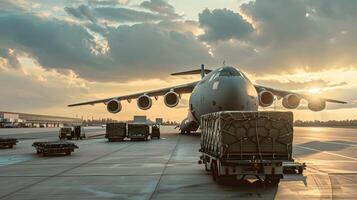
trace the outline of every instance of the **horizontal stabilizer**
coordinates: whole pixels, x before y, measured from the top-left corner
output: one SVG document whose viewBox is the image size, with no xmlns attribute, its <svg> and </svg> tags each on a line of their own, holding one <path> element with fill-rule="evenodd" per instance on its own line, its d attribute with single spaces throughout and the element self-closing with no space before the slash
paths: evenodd
<svg viewBox="0 0 357 200">
<path fill-rule="evenodd" d="M 190 75 L 197 74 L 201 74 L 201 69 L 197 69 L 197 70 L 184 71 L 182 72 L 172 73 L 171 75 L 175 76 L 178 75 Z M 204 70 L 205 74 L 207 74 L 211 72 L 213 70 L 205 69 Z"/>
</svg>

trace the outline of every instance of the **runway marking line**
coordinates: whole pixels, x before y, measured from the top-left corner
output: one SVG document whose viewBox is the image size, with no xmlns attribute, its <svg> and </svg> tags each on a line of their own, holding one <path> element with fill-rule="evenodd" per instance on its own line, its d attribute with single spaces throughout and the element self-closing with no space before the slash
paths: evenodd
<svg viewBox="0 0 357 200">
<path fill-rule="evenodd" d="M 316 149 L 303 146 L 299 145 L 296 145 L 296 147 L 297 147 L 313 151 L 318 152 L 319 152 L 335 156 L 342 157 L 348 159 L 354 160 L 357 161 L 357 158 L 355 158 L 351 157 L 338 154 L 330 152 L 320 150 Z"/>
<path fill-rule="evenodd" d="M 357 144 L 345 143 L 340 142 L 326 141 L 321 141 L 320 138 L 308 137 L 302 137 L 305 138 L 315 140 L 316 140 L 322 143 L 326 143 L 335 144 L 349 146 L 353 147 L 357 147 Z"/>
</svg>

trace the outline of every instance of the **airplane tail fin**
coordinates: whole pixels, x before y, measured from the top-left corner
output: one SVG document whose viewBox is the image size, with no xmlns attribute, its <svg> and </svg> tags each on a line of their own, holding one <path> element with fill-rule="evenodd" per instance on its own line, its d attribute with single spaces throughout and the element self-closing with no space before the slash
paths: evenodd
<svg viewBox="0 0 357 200">
<path fill-rule="evenodd" d="M 213 70 L 205 69 L 203 64 L 201 65 L 201 69 L 193 70 L 186 71 L 174 73 L 170 74 L 174 76 L 181 75 L 186 75 L 201 74 L 201 78 L 205 77 L 203 76 L 206 76 L 204 75 L 209 73 Z"/>
</svg>

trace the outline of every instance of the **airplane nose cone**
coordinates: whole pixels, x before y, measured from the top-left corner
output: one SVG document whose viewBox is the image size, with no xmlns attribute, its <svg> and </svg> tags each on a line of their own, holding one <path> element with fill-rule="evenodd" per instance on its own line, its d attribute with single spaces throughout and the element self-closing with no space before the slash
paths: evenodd
<svg viewBox="0 0 357 200">
<path fill-rule="evenodd" d="M 222 104 L 221 106 L 223 111 L 224 110 L 249 111 L 254 111 L 258 109 L 257 102 L 257 94 L 255 89 L 253 85 L 248 81 L 243 78 L 231 78 L 233 79 L 229 79 L 221 80 L 221 94 L 220 96 Z"/>
</svg>

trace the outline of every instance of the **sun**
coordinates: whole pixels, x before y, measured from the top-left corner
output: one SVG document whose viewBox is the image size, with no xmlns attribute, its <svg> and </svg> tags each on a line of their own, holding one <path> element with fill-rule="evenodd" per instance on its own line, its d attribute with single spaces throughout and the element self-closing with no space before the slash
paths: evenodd
<svg viewBox="0 0 357 200">
<path fill-rule="evenodd" d="M 312 94 L 317 94 L 321 92 L 321 89 L 319 88 L 312 88 L 307 91 Z"/>
</svg>

